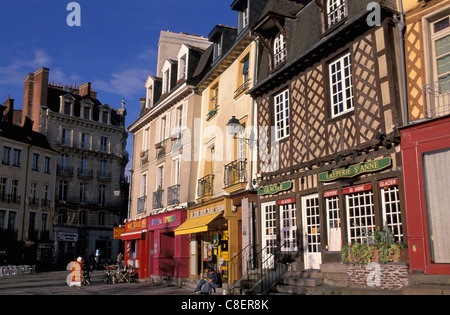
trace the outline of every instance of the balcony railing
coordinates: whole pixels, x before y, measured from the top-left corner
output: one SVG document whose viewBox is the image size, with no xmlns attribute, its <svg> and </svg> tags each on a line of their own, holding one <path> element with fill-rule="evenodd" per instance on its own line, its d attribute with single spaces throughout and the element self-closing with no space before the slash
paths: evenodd
<svg viewBox="0 0 450 315">
<path fill-rule="evenodd" d="M 247 162 L 246 158 L 241 160 L 237 160 L 225 166 L 224 182 L 224 186 L 227 187 L 233 186 L 233 185 L 241 183 L 246 183 L 247 181 Z"/>
<path fill-rule="evenodd" d="M 97 179 L 107 181 L 111 180 L 111 172 L 97 171 Z"/>
<path fill-rule="evenodd" d="M 149 150 L 144 150 L 146 151 L 142 151 L 140 155 L 141 166 L 142 166 L 148 163 L 149 158 L 148 151 Z"/>
<path fill-rule="evenodd" d="M 143 196 L 139 198 L 138 197 L 137 204 L 137 214 L 141 214 L 146 212 L 146 204 L 147 196 Z"/>
<path fill-rule="evenodd" d="M 164 140 L 156 144 L 155 145 L 156 153 L 156 157 L 159 158 L 163 157 L 166 153 L 166 140 Z"/>
<path fill-rule="evenodd" d="M 213 195 L 213 189 L 214 175 L 208 175 L 198 180 L 198 198 L 201 198 L 211 196 Z"/>
<path fill-rule="evenodd" d="M 250 82 L 251 82 L 249 78 L 247 78 L 243 84 L 237 89 L 235 90 L 234 94 L 234 98 L 236 98 L 247 90 L 248 90 L 250 86 Z"/>
<path fill-rule="evenodd" d="M 344 1 L 341 5 L 331 9 L 327 16 L 328 22 L 328 28 L 331 28 L 342 20 L 346 17 L 346 9 L 345 7 L 346 5 Z"/>
<path fill-rule="evenodd" d="M 93 171 L 92 169 L 78 168 L 78 176 L 82 177 L 91 178 L 93 177 Z"/>
<path fill-rule="evenodd" d="M 168 193 L 167 197 L 168 199 L 167 201 L 168 205 L 174 205 L 179 204 L 179 199 L 180 185 L 176 185 L 168 188 Z"/>
<path fill-rule="evenodd" d="M 57 167 L 57 171 L 58 175 L 73 175 L 73 167 L 64 166 L 58 165 Z"/>
<path fill-rule="evenodd" d="M 439 117 L 450 114 L 450 78 L 430 83 L 423 86 L 423 110 L 425 119 L 431 119 Z"/>
<path fill-rule="evenodd" d="M 158 209 L 163 207 L 163 195 L 164 191 L 163 190 L 159 190 L 153 193 L 153 198 L 152 209 Z"/>
</svg>

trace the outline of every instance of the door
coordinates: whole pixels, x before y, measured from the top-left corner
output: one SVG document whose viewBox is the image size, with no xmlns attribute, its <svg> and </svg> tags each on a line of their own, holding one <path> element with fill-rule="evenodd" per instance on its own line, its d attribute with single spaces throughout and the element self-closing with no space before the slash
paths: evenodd
<svg viewBox="0 0 450 315">
<path fill-rule="evenodd" d="M 261 205 L 261 209 L 262 235 L 262 246 L 263 250 L 262 255 L 262 264 L 264 268 L 273 268 L 273 260 L 272 256 L 275 251 L 276 247 L 276 237 L 277 233 L 276 228 L 277 224 L 276 213 L 276 209 L 277 207 L 275 202 L 269 202 Z"/>
<path fill-rule="evenodd" d="M 309 270 L 312 269 L 320 269 L 320 265 L 322 261 L 321 256 L 320 222 L 319 205 L 319 199 L 318 194 L 302 197 L 303 238 L 305 269 Z"/>
</svg>

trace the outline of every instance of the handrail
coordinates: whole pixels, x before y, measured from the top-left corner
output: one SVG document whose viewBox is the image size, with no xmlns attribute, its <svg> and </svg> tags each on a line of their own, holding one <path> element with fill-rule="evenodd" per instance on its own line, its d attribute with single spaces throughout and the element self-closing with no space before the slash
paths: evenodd
<svg viewBox="0 0 450 315">
<path fill-rule="evenodd" d="M 250 269 L 248 266 L 249 261 L 253 261 L 255 256 L 254 254 L 259 246 L 254 244 L 249 244 L 244 248 L 228 262 L 228 289 L 231 290 L 236 286 L 243 277 L 247 274 Z M 247 269 L 243 270 L 245 266 L 247 266 Z"/>
</svg>

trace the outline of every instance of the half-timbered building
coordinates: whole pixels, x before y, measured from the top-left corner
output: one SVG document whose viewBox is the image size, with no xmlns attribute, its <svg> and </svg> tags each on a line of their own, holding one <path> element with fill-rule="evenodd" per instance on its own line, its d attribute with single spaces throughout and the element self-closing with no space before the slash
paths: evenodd
<svg viewBox="0 0 450 315">
<path fill-rule="evenodd" d="M 402 171 L 398 128 L 402 124 L 401 101 L 396 56 L 398 49 L 398 33 L 393 18 L 396 1 L 375 1 L 375 6 L 368 6 L 370 1 L 342 0 L 318 0 L 314 1 L 269 1 L 262 17 L 253 29 L 252 34 L 259 44 L 257 84 L 249 92 L 256 101 L 259 146 L 258 165 L 258 200 L 259 242 L 265 256 L 278 251 L 289 255 L 306 270 L 320 269 L 324 263 L 339 262 L 342 246 L 353 243 L 364 243 L 366 235 L 378 227 L 389 226 L 397 241 L 404 242 L 406 234 Z"/>
</svg>

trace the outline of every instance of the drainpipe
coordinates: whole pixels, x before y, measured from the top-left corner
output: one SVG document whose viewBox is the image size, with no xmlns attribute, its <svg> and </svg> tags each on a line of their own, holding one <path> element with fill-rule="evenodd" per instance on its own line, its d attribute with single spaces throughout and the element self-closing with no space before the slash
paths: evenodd
<svg viewBox="0 0 450 315">
<path fill-rule="evenodd" d="M 407 86 L 406 63 L 405 42 L 405 38 L 404 36 L 406 28 L 405 17 L 402 0 L 398 0 L 399 8 L 399 14 L 395 14 L 393 18 L 396 23 L 397 23 L 397 27 L 399 35 L 400 45 L 401 73 L 402 87 L 402 98 L 403 104 L 402 108 L 403 112 L 403 126 L 407 126 L 409 124 L 408 113 L 408 101 Z"/>
</svg>

